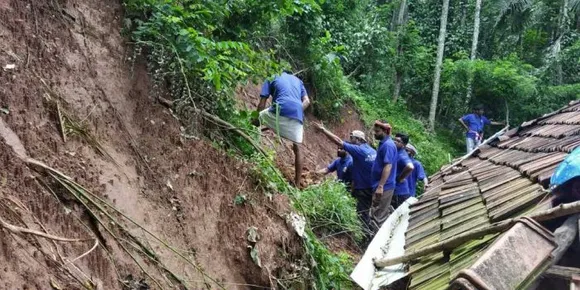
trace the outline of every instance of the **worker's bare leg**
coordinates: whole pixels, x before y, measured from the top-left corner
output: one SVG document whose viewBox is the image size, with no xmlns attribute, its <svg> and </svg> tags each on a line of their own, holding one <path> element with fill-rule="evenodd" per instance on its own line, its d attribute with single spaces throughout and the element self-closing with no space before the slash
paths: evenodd
<svg viewBox="0 0 580 290">
<path fill-rule="evenodd" d="M 293 144 L 293 150 L 295 157 L 295 185 L 298 189 L 301 185 L 302 165 L 302 158 L 300 149 L 298 144 L 294 143 Z"/>
</svg>

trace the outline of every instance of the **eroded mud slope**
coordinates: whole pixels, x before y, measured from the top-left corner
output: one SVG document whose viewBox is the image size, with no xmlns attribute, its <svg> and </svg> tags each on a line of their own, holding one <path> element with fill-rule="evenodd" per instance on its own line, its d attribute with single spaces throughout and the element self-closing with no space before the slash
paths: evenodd
<svg viewBox="0 0 580 290">
<path fill-rule="evenodd" d="M 267 200 L 250 174 L 251 166 L 224 154 L 203 140 L 186 140 L 180 136 L 180 123 L 149 95 L 150 86 L 144 64 L 130 59 L 133 52 L 122 35 L 122 7 L 119 1 L 65 0 L 0 0 L 0 118 L 0 218 L 8 224 L 69 239 L 89 239 L 81 242 L 55 241 L 36 235 L 0 229 L 0 289 L 50 289 L 51 285 L 65 289 L 81 288 L 80 284 L 90 281 L 103 289 L 122 289 L 123 281 L 136 289 L 140 279 L 154 288 L 179 288 L 179 282 L 191 289 L 247 289 L 249 284 L 270 286 L 270 277 L 288 269 L 301 246 L 295 234 L 289 229 L 281 216 L 288 211 L 288 201 L 281 195 Z M 120 210 L 117 214 L 109 207 L 103 206 L 109 217 L 82 198 L 75 198 L 69 189 L 73 181 Z M 258 246 L 262 267 L 255 265 L 249 254 L 246 230 L 254 226 L 260 235 Z M 180 257 L 126 218 L 123 214 L 148 230 L 186 258 Z M 67 181 L 45 168 L 32 165 L 36 160 L 61 172 L 72 180 Z M 246 194 L 250 201 L 244 205 L 233 205 L 237 194 Z M 116 218 L 126 231 L 110 220 Z M 96 239 L 99 245 L 91 252 Z"/>
</svg>

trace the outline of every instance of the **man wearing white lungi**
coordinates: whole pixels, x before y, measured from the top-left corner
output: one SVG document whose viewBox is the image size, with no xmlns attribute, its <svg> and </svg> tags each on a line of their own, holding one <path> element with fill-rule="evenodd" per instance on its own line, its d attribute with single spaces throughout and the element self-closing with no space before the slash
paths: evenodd
<svg viewBox="0 0 580 290">
<path fill-rule="evenodd" d="M 295 157 L 295 186 L 300 187 L 302 164 L 302 160 L 299 146 L 303 141 L 303 129 L 304 111 L 310 103 L 306 90 L 302 81 L 295 76 L 285 71 L 280 75 L 275 76 L 273 80 L 269 80 L 265 81 L 262 87 L 258 108 L 260 124 L 268 127 L 275 131 L 278 135 L 293 142 L 293 149 Z M 266 101 L 272 95 L 272 106 L 266 109 Z"/>
</svg>

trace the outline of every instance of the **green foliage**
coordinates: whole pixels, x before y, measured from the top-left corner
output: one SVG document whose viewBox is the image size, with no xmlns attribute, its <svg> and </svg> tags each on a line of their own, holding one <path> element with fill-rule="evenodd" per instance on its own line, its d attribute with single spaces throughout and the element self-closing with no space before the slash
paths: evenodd
<svg viewBox="0 0 580 290">
<path fill-rule="evenodd" d="M 347 231 L 357 240 L 362 239 L 363 233 L 362 233 L 360 220 L 356 213 L 356 201 L 351 196 L 343 184 L 335 181 L 326 180 L 320 184 L 311 186 L 304 190 L 296 193 L 294 197 L 294 207 L 307 217 L 313 229 L 318 229 L 326 231 L 330 233 L 335 233 Z"/>
<path fill-rule="evenodd" d="M 349 276 L 354 268 L 352 257 L 345 253 L 335 254 L 329 251 L 327 247 L 318 240 L 312 232 L 306 232 L 305 245 L 308 253 L 312 260 L 316 262 L 313 269 L 312 274 L 315 281 L 316 289 L 352 289 L 356 288 Z"/>
<path fill-rule="evenodd" d="M 401 103 L 394 103 L 387 100 L 375 98 L 364 98 L 360 97 L 355 100 L 358 107 L 362 110 L 364 122 L 370 127 L 378 119 L 385 119 L 392 124 L 394 133 L 402 132 L 407 133 L 410 137 L 410 142 L 416 147 L 419 152 L 417 159 L 421 161 L 429 174 L 432 174 L 439 170 L 441 166 L 449 162 L 449 154 L 453 154 L 453 144 L 449 144 L 452 139 L 446 138 L 442 135 L 434 135 L 427 133 L 423 122 L 413 118 L 407 110 L 405 104 Z"/>
<path fill-rule="evenodd" d="M 474 0 L 462 0 L 451 3 L 437 117 L 437 134 L 427 133 L 423 124 L 429 110 L 441 5 L 441 1 L 406 1 L 409 6 L 403 12 L 405 24 L 396 26 L 401 1 L 341 0 L 328 2 L 321 0 L 230 1 L 226 0 L 125 0 L 126 14 L 125 24 L 136 47 L 136 55 L 145 52 L 156 95 L 169 90 L 177 105 L 177 113 L 192 115 L 186 108 L 198 108 L 217 115 L 257 139 L 259 135 L 249 122 L 257 115 L 234 106 L 233 89 L 249 80 L 258 82 L 289 67 L 299 71 L 312 98 L 314 113 L 323 119 L 339 120 L 341 109 L 348 103 L 355 103 L 368 128 L 375 119 L 387 119 L 397 132 L 408 132 L 427 171 L 434 173 L 463 147 L 463 133 L 457 121 L 475 103 L 485 104 L 489 117 L 502 121 L 510 107 L 510 123 L 514 125 L 560 107 L 571 100 L 580 98 L 580 20 L 576 3 L 571 8 L 567 19 L 563 19 L 561 1 L 531 0 L 484 1 L 481 16 L 480 42 L 476 61 L 470 61 Z M 301 192 L 291 189 L 274 165 L 273 156 L 256 156 L 255 149 L 244 139 L 228 130 L 207 130 L 206 134 L 216 145 L 246 157 L 256 165 L 252 174 L 267 194 L 284 193 L 290 196 L 296 208 L 307 217 L 310 227 L 323 227 L 329 231 L 350 231 L 358 235 L 359 227 L 352 200 L 341 185 L 329 181 Z M 312 261 L 312 279 L 318 289 L 346 288 L 350 286 L 348 275 L 353 263 L 347 256 L 331 254 L 310 230 L 304 245 Z M 396 82 L 402 84 L 398 102 L 391 101 Z M 468 76 L 473 76 L 473 97 L 467 101 Z M 240 195 L 233 201 L 239 205 L 244 202 Z"/>
<path fill-rule="evenodd" d="M 361 238 L 362 234 L 353 199 L 349 196 L 344 186 L 336 182 L 328 181 L 318 185 L 312 186 L 301 192 L 290 187 L 274 163 L 273 156 L 267 157 L 256 154 L 251 158 L 255 165 L 251 174 L 266 193 L 283 193 L 289 196 L 295 209 L 307 218 L 306 235 L 303 241 L 308 259 L 311 263 L 312 271 L 309 270 L 307 279 L 315 284 L 318 289 L 352 289 L 353 286 L 349 276 L 353 268 L 353 260 L 347 253 L 335 254 L 329 251 L 326 247 L 316 236 L 312 230 L 316 228 L 323 229 L 332 232 L 348 231 L 356 238 Z"/>
<path fill-rule="evenodd" d="M 241 29 L 232 34 L 224 25 L 232 15 L 253 7 L 254 2 L 202 1 L 138 0 L 126 0 L 125 5 L 127 12 L 127 25 L 133 39 L 137 46 L 138 51 L 144 50 L 148 52 L 149 66 L 157 92 L 168 88 L 174 98 L 186 101 L 191 106 L 195 106 L 223 117 L 229 117 L 234 111 L 234 101 L 231 94 L 237 85 L 248 80 L 266 77 L 281 70 L 281 65 L 272 59 L 272 51 L 255 49 L 251 44 L 241 41 L 238 37 L 248 34 L 246 30 Z"/>
<path fill-rule="evenodd" d="M 247 201 L 248 200 L 246 195 L 244 194 L 237 194 L 234 199 L 234 205 L 242 205 L 246 203 Z"/>
</svg>

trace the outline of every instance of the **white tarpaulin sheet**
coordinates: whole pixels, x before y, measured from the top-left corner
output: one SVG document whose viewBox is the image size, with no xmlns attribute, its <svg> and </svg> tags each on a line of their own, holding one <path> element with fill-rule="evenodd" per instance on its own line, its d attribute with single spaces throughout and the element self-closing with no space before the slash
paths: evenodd
<svg viewBox="0 0 580 290">
<path fill-rule="evenodd" d="M 395 210 L 388 218 L 379 230 L 369 245 L 366 251 L 350 276 L 357 284 L 365 290 L 375 290 L 382 286 L 388 285 L 401 278 L 406 275 L 403 264 L 394 265 L 378 270 L 374 267 L 373 259 L 393 258 L 404 255 L 405 234 L 409 221 L 410 205 L 414 204 L 418 199 L 411 197 Z"/>
</svg>

